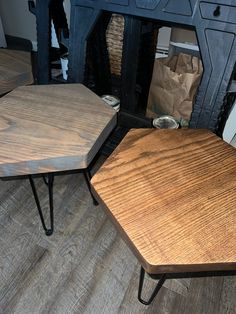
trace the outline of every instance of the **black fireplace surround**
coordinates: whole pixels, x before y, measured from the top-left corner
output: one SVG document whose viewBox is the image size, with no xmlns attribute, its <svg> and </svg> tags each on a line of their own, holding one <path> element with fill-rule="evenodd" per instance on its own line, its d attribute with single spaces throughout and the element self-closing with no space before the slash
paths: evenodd
<svg viewBox="0 0 236 314">
<path fill-rule="evenodd" d="M 195 30 L 200 50 L 204 71 L 194 103 L 189 127 L 196 128 L 206 128 L 216 131 L 225 109 L 225 98 L 233 75 L 236 59 L 236 0 L 109 0 L 71 0 L 71 15 L 69 45 L 69 82 L 84 82 L 86 55 L 86 46 L 90 35 L 97 23 L 106 20 L 96 32 L 105 32 L 109 19 L 112 13 L 122 14 L 125 18 L 124 43 L 123 50 L 121 87 L 122 91 L 121 104 L 121 109 L 134 115 L 138 109 L 135 98 L 135 89 L 137 73 L 138 52 L 140 43 L 139 39 L 143 21 L 161 26 L 175 26 Z M 50 24 L 50 0 L 36 0 L 36 4 L 33 10 L 36 16 L 37 26 L 38 54 L 38 84 L 47 84 L 50 79 L 49 54 Z M 99 80 L 106 71 L 100 66 Z"/>
</svg>

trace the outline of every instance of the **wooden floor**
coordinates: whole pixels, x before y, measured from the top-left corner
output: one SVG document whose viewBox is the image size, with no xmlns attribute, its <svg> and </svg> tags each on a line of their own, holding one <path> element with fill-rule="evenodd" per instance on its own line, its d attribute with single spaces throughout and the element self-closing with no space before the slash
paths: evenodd
<svg viewBox="0 0 236 314">
<path fill-rule="evenodd" d="M 144 306 L 137 301 L 137 293 L 139 274 L 139 266 L 136 259 L 122 240 L 104 213 L 100 206 L 94 206 L 86 187 L 83 176 L 79 174 L 72 174 L 55 178 L 54 196 L 55 200 L 55 233 L 50 237 L 45 236 L 40 225 L 33 197 L 27 180 L 5 181 L 0 181 L 0 314 L 27 313 L 33 314 L 40 313 L 103 313 L 107 314 L 120 313 L 145 313 L 224 314 L 231 314 L 236 313 L 236 276 L 168 280 L 151 306 Z M 43 206 L 47 206 L 47 191 L 42 179 L 36 179 Z M 151 289 L 155 281 L 148 278 L 146 290 Z"/>
</svg>

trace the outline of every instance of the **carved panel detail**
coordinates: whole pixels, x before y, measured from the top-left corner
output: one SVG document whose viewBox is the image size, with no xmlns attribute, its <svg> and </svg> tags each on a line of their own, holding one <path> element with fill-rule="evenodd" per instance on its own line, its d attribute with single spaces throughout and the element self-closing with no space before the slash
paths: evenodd
<svg viewBox="0 0 236 314">
<path fill-rule="evenodd" d="M 152 10 L 156 8 L 160 1 L 161 0 L 136 0 L 136 4 L 137 8 L 147 9 Z"/>
<path fill-rule="evenodd" d="M 190 0 L 183 0 L 179 1 L 173 0 L 169 0 L 163 10 L 164 11 L 170 13 L 182 15 L 189 16 L 193 15 L 192 14 L 192 9 L 191 5 Z"/>
<path fill-rule="evenodd" d="M 113 4 L 123 5 L 128 6 L 129 4 L 129 0 L 106 0 L 106 2 Z"/>
<path fill-rule="evenodd" d="M 211 63 L 213 65 L 214 69 L 217 73 L 222 73 L 223 76 L 224 72 L 223 71 L 228 61 L 235 37 L 235 35 L 231 33 L 224 32 L 210 29 L 206 29 L 206 31 L 205 31 L 208 47 Z M 217 74 L 218 79 L 219 78 L 219 74 Z"/>
</svg>

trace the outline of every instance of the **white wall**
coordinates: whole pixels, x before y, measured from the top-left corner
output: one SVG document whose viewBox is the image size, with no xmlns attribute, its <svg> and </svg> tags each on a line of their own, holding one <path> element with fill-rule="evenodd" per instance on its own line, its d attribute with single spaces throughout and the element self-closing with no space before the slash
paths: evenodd
<svg viewBox="0 0 236 314">
<path fill-rule="evenodd" d="M 5 34 L 13 36 L 20 37 L 31 40 L 32 41 L 36 41 L 36 23 L 34 15 L 29 12 L 28 7 L 28 0 L 0 0 L 0 13 L 2 20 Z"/>
<path fill-rule="evenodd" d="M 5 34 L 17 37 L 19 37 L 31 40 L 33 42 L 33 46 L 35 44 L 37 39 L 36 36 L 36 20 L 34 15 L 29 12 L 28 7 L 28 0 L 0 0 L 0 16 L 1 16 Z M 70 17 L 70 0 L 64 0 L 64 5 L 66 13 L 68 20 L 68 24 Z"/>
<path fill-rule="evenodd" d="M 64 7 L 67 18 L 68 26 L 70 26 L 70 0 L 64 0 Z"/>
<path fill-rule="evenodd" d="M 158 41 L 157 46 L 164 47 L 162 48 L 167 48 L 168 50 L 169 44 L 171 33 L 171 28 L 167 27 L 162 27 L 159 29 L 158 36 Z"/>
<path fill-rule="evenodd" d="M 180 28 L 172 28 L 171 37 L 171 41 L 175 42 L 184 43 L 188 43 L 197 44 L 197 40 L 195 32 L 191 30 L 188 30 Z"/>
</svg>

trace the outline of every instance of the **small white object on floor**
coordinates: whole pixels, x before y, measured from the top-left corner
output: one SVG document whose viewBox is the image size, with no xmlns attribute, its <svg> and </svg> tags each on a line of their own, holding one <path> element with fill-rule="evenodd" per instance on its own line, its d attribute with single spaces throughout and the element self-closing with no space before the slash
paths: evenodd
<svg viewBox="0 0 236 314">
<path fill-rule="evenodd" d="M 64 81 L 65 80 L 67 80 L 68 76 L 68 58 L 69 57 L 65 56 L 60 58 L 61 64 L 62 73 Z"/>
</svg>

